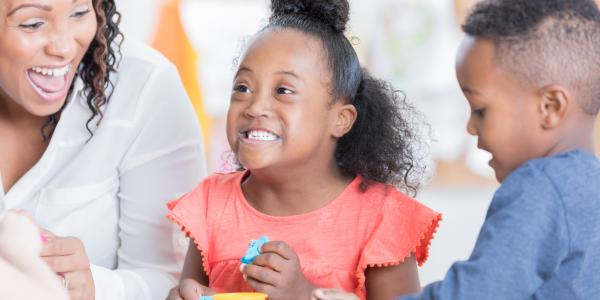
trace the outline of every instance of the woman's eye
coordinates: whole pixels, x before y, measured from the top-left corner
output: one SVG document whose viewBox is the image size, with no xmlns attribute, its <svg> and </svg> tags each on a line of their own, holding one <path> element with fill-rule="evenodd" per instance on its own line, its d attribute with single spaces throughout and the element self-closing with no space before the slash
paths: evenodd
<svg viewBox="0 0 600 300">
<path fill-rule="evenodd" d="M 80 18 L 86 15 L 92 11 L 90 9 L 86 9 L 88 10 L 80 11 L 76 12 L 71 15 L 71 17 Z"/>
<path fill-rule="evenodd" d="M 234 90 L 235 92 L 246 93 L 250 92 L 250 88 L 245 85 L 241 84 L 240 85 L 236 85 L 234 86 Z"/>
<path fill-rule="evenodd" d="M 295 93 L 291 90 L 283 87 L 279 87 L 278 89 L 277 87 L 277 93 L 280 94 L 291 94 Z"/>
<path fill-rule="evenodd" d="M 43 25 L 45 23 L 37 21 L 39 22 L 36 22 L 24 24 L 19 25 L 19 27 L 27 29 L 37 29 Z"/>
</svg>

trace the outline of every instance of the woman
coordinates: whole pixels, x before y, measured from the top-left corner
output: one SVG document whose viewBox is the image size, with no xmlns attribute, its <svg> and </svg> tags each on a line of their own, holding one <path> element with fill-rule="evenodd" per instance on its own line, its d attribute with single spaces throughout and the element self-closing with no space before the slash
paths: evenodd
<svg viewBox="0 0 600 300">
<path fill-rule="evenodd" d="M 61 278 L 72 299 L 164 299 L 180 268 L 175 259 L 174 231 L 166 221 L 166 202 L 193 188 L 204 175 L 201 135 L 193 111 L 174 67 L 158 54 L 140 45 L 126 43 L 119 49 L 120 34 L 114 0 L 1 0 L 0 5 L 0 182 L 0 213 L 9 209 L 24 209 L 30 212 L 49 240 L 42 250 L 42 257 Z"/>
</svg>

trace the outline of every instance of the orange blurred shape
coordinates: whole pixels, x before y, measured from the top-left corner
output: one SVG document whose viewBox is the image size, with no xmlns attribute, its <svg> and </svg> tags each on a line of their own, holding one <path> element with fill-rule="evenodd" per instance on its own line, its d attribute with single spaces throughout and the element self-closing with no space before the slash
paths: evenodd
<svg viewBox="0 0 600 300">
<path fill-rule="evenodd" d="M 180 74 L 184 86 L 191 100 L 202 128 L 205 146 L 208 147 L 210 129 L 212 125 L 212 121 L 206 112 L 204 106 L 196 68 L 198 59 L 197 54 L 186 34 L 181 20 L 180 11 L 180 0 L 165 0 L 160 11 L 155 34 L 151 44 L 156 49 L 164 55 L 175 64 Z"/>
</svg>

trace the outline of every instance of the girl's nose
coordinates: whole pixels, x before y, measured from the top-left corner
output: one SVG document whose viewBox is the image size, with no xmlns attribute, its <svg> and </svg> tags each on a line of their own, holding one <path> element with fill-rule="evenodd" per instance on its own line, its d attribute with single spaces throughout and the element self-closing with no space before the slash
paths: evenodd
<svg viewBox="0 0 600 300">
<path fill-rule="evenodd" d="M 245 115 L 250 118 L 265 118 L 270 116 L 271 108 L 271 103 L 268 95 L 264 95 L 257 93 L 256 95 L 248 105 L 245 110 Z"/>
</svg>

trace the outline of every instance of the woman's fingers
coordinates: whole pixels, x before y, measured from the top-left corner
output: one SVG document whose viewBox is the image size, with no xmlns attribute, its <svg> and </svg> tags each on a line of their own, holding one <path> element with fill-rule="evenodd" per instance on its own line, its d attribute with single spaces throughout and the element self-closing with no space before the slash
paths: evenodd
<svg viewBox="0 0 600 300">
<path fill-rule="evenodd" d="M 42 257 L 47 256 L 63 256 L 70 255 L 78 253 L 85 253 L 84 247 L 82 243 L 79 239 L 72 237 L 66 237 L 46 236 L 50 238 L 44 246 L 40 254 Z"/>
</svg>

